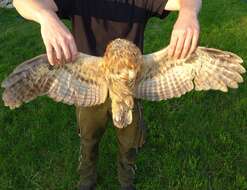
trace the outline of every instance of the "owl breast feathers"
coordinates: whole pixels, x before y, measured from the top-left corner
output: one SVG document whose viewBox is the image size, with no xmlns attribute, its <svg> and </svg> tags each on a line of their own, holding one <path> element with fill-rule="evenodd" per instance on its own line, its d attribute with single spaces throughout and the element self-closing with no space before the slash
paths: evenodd
<svg viewBox="0 0 247 190">
<path fill-rule="evenodd" d="M 92 106 L 104 103 L 109 94 L 112 101 L 112 115 L 115 126 L 122 128 L 126 126 L 132 122 L 132 111 L 134 104 L 133 98 L 157 101 L 178 97 L 192 90 L 219 90 L 225 92 L 230 88 L 238 88 L 238 83 L 244 82 L 241 74 L 245 73 L 245 68 L 241 65 L 243 61 L 240 57 L 232 53 L 215 49 L 200 47 L 189 57 L 185 59 L 177 60 L 168 57 L 167 48 L 151 54 L 146 55 L 142 55 L 139 49 L 131 42 L 121 39 L 116 39 L 109 44 L 103 57 L 98 57 L 80 53 L 76 61 L 72 63 L 52 66 L 49 63 L 46 55 L 41 55 L 25 62 L 16 67 L 12 73 L 2 82 L 2 88 L 4 88 L 3 97 L 4 104 L 12 109 L 16 108 L 34 99 L 38 96 L 46 95 L 50 97 L 55 101 L 77 106 Z"/>
</svg>

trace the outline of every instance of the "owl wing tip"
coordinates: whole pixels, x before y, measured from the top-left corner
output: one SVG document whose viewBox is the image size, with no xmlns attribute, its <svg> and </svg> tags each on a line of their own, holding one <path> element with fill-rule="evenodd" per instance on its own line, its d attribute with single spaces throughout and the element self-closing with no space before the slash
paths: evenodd
<svg viewBox="0 0 247 190">
<path fill-rule="evenodd" d="M 246 73 L 246 69 L 242 66 L 241 67 L 241 74 L 242 74 Z"/>
</svg>

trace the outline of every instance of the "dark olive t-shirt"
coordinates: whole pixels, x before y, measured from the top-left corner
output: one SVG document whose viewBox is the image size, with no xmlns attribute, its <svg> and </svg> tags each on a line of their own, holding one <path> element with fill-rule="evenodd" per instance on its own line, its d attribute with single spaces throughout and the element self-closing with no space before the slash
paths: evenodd
<svg viewBox="0 0 247 190">
<path fill-rule="evenodd" d="M 103 55 L 104 52 L 108 43 L 116 38 L 122 38 L 127 39 L 133 42 L 143 51 L 144 31 L 147 22 L 149 18 L 154 17 L 164 18 L 167 16 L 168 12 L 164 10 L 167 0 L 55 0 L 58 7 L 58 16 L 61 18 L 69 18 L 72 22 L 72 31 L 79 51 L 93 55 Z"/>
</svg>

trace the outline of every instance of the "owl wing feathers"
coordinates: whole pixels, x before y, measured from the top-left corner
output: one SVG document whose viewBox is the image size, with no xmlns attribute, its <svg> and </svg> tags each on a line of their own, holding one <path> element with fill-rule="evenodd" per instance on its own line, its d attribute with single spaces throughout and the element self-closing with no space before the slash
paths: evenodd
<svg viewBox="0 0 247 190">
<path fill-rule="evenodd" d="M 5 105 L 13 109 L 36 98 L 37 96 L 46 95 L 58 102 L 62 102 L 67 104 L 81 106 L 90 106 L 100 104 L 106 100 L 108 93 L 108 88 L 102 70 L 101 64 L 102 58 L 88 55 L 81 53 L 73 64 L 67 64 L 52 66 L 48 63 L 47 55 L 40 55 L 19 65 L 2 83 L 2 87 L 5 88 L 3 95 L 3 98 Z"/>
<path fill-rule="evenodd" d="M 180 96 L 194 89 L 198 91 L 203 90 L 220 90 L 226 93 L 227 87 L 232 88 L 237 88 L 239 83 L 244 82 L 241 74 L 245 73 L 245 68 L 242 66 L 243 60 L 233 53 L 210 48 L 198 47 L 196 51 L 188 58 L 181 60 L 176 60 L 168 57 L 168 47 L 152 54 L 144 55 L 144 63 L 142 66 L 141 71 L 138 77 L 134 94 L 136 98 L 144 99 L 154 101 L 164 100 Z"/>
</svg>

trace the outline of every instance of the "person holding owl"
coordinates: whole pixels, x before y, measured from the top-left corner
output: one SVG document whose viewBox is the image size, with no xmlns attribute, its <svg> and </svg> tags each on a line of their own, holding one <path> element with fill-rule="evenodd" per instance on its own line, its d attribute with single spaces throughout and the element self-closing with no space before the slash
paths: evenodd
<svg viewBox="0 0 247 190">
<path fill-rule="evenodd" d="M 188 56 L 195 51 L 198 42 L 200 30 L 198 15 L 201 5 L 201 0 L 104 0 L 100 1 L 96 0 L 13 0 L 14 6 L 17 10 L 24 18 L 35 21 L 41 25 L 41 33 L 49 61 L 53 65 L 65 62 L 71 62 L 75 60 L 79 52 L 100 56 L 104 54 L 107 44 L 111 41 L 117 38 L 123 38 L 133 42 L 143 51 L 144 33 L 146 24 L 150 18 L 155 17 L 163 19 L 168 15 L 170 11 L 179 11 L 178 17 L 174 25 L 170 40 L 169 49 L 169 56 L 177 59 L 184 58 Z M 96 166 L 98 155 L 98 148 L 100 140 L 104 134 L 109 116 L 109 99 L 106 102 L 100 105 L 91 107 L 76 107 L 76 112 L 81 142 L 80 160 L 79 169 L 80 177 L 79 190 L 88 190 L 95 189 L 97 180 Z M 145 143 L 145 127 L 142 114 L 142 109 L 138 101 L 133 111 L 133 122 L 128 126 L 122 129 L 118 128 L 116 132 L 119 146 L 118 161 L 118 177 L 122 190 L 134 190 L 135 162 L 137 151 Z M 72 32 L 68 29 L 60 19 L 62 18 L 69 19 L 72 23 Z"/>
</svg>

